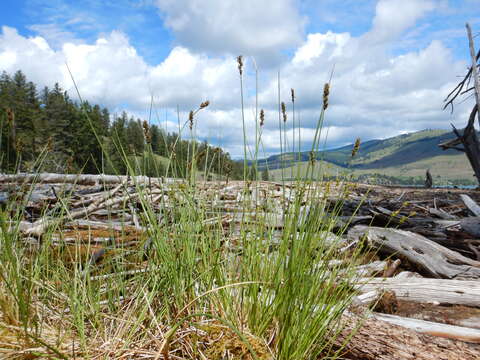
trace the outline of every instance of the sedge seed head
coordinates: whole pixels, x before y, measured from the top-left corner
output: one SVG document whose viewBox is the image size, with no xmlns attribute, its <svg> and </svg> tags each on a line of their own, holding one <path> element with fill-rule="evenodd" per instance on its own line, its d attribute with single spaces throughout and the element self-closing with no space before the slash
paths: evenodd
<svg viewBox="0 0 480 360">
<path fill-rule="evenodd" d="M 243 73 L 243 58 L 241 55 L 237 57 L 237 59 L 239 74 L 242 75 Z"/>
<path fill-rule="evenodd" d="M 202 109 L 203 109 L 209 106 L 210 103 L 207 99 L 206 101 L 201 103 L 199 108 Z"/>
<path fill-rule="evenodd" d="M 262 108 L 260 111 L 260 126 L 262 127 L 264 124 L 265 116 L 264 111 Z"/>
<path fill-rule="evenodd" d="M 330 87 L 329 83 L 327 83 L 324 85 L 323 98 L 323 108 L 325 111 L 328 107 L 329 91 L 329 87 Z"/>
<path fill-rule="evenodd" d="M 312 165 L 315 163 L 315 153 L 312 151 L 310 151 L 309 154 L 309 160 Z"/>
<path fill-rule="evenodd" d="M 53 138 L 51 137 L 49 137 L 47 141 L 47 146 L 46 144 L 47 150 L 48 151 L 50 152 L 53 151 Z"/>
<path fill-rule="evenodd" d="M 149 145 L 151 142 L 151 134 L 150 127 L 147 121 L 145 119 L 142 124 L 144 135 L 146 141 Z"/>
<path fill-rule="evenodd" d="M 7 117 L 7 121 L 10 126 L 13 126 L 15 118 L 15 116 L 14 112 L 11 108 L 7 108 L 6 111 Z"/>
<path fill-rule="evenodd" d="M 282 102 L 281 105 L 281 109 L 283 117 L 283 121 L 286 122 L 287 120 L 286 106 L 284 102 Z"/>
<path fill-rule="evenodd" d="M 21 139 L 17 138 L 15 143 L 14 146 L 15 150 L 17 153 L 21 153 L 23 151 L 24 145 L 23 141 Z"/>
<path fill-rule="evenodd" d="M 352 150 L 351 156 L 354 157 L 358 152 L 360 147 L 361 141 L 361 139 L 359 138 L 357 138 L 354 144 L 354 146 Z"/>
<path fill-rule="evenodd" d="M 192 111 L 190 111 L 189 116 L 189 127 L 191 131 L 193 129 L 194 117 L 194 112 Z"/>
<path fill-rule="evenodd" d="M 295 101 L 295 92 L 293 88 L 291 88 L 291 98 L 293 104 Z"/>
</svg>

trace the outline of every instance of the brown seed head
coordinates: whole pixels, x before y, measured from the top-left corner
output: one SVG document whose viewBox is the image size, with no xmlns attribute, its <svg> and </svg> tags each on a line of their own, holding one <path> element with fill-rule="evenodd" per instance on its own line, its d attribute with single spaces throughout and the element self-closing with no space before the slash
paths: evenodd
<svg viewBox="0 0 480 360">
<path fill-rule="evenodd" d="M 237 59 L 239 74 L 242 75 L 243 73 L 243 58 L 241 55 L 237 57 Z"/>
<path fill-rule="evenodd" d="M 52 150 L 53 152 L 53 138 L 51 137 L 49 137 L 47 141 L 47 151 L 51 152 Z"/>
<path fill-rule="evenodd" d="M 312 151 L 310 151 L 309 154 L 309 160 L 312 165 L 315 163 L 315 153 Z"/>
<path fill-rule="evenodd" d="M 354 144 L 354 146 L 352 150 L 351 156 L 354 157 L 358 152 L 360 147 L 361 141 L 361 139 L 359 138 L 357 138 Z"/>
<path fill-rule="evenodd" d="M 10 126 L 13 126 L 15 118 L 15 116 L 14 112 L 11 108 L 7 108 L 6 111 L 7 117 L 7 121 Z"/>
<path fill-rule="evenodd" d="M 262 127 L 264 124 L 265 116 L 264 111 L 262 108 L 260 111 L 260 126 Z"/>
<path fill-rule="evenodd" d="M 151 134 L 150 128 L 148 123 L 145 119 L 142 124 L 144 135 L 145 138 L 147 143 L 150 144 L 152 139 Z"/>
<path fill-rule="evenodd" d="M 21 153 L 23 151 L 24 145 L 23 141 L 21 139 L 17 138 L 15 143 L 14 147 L 17 153 Z"/>
<path fill-rule="evenodd" d="M 329 89 L 329 83 L 327 83 L 324 85 L 323 98 L 323 108 L 325 111 L 328 107 Z"/>
<path fill-rule="evenodd" d="M 70 172 L 74 170 L 73 163 L 74 161 L 73 156 L 72 156 L 68 157 L 68 158 L 66 162 L 66 166 L 67 170 L 68 171 Z"/>
<path fill-rule="evenodd" d="M 206 101 L 201 103 L 199 108 L 202 109 L 208 107 L 210 103 L 207 99 Z"/>
<path fill-rule="evenodd" d="M 193 129 L 194 117 L 194 112 L 192 111 L 190 111 L 189 116 L 189 127 L 191 131 Z"/>
<path fill-rule="evenodd" d="M 283 117 L 283 121 L 286 122 L 287 120 L 286 106 L 284 102 L 282 102 L 281 105 L 281 109 Z"/>
<path fill-rule="evenodd" d="M 295 101 L 295 92 L 293 88 L 291 88 L 291 98 L 293 104 Z"/>
</svg>

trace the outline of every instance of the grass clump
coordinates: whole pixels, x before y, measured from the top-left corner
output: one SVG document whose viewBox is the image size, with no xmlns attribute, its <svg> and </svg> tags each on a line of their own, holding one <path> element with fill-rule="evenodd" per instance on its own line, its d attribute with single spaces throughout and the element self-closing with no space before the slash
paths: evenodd
<svg viewBox="0 0 480 360">
<path fill-rule="evenodd" d="M 59 225 L 70 222 L 70 205 L 73 201 L 74 190 L 60 198 L 53 216 L 58 220 L 50 223 L 39 242 L 28 241 L 20 229 L 29 195 L 24 196 L 22 205 L 10 203 L 0 212 L 0 324 L 0 354 L 20 359 L 48 357 L 59 358 L 242 359 L 316 359 L 323 356 L 338 358 L 340 345 L 334 340 L 342 329 L 341 316 L 355 295 L 350 284 L 354 279 L 353 267 L 359 254 L 340 252 L 338 242 L 331 242 L 331 233 L 342 234 L 337 225 L 338 208 L 331 208 L 327 199 L 333 194 L 340 198 L 348 196 L 348 185 L 313 182 L 309 176 L 316 173 L 314 160 L 306 171 L 307 177 L 298 177 L 296 183 L 284 185 L 248 180 L 250 168 L 245 167 L 244 182 L 197 182 L 197 148 L 193 145 L 189 150 L 188 167 L 181 169 L 186 179 L 164 183 L 138 182 L 134 176 L 119 191 L 126 199 L 106 208 L 111 219 L 114 213 L 136 214 L 138 235 L 126 226 L 120 231 L 105 230 L 112 240 L 101 247 L 103 253 L 92 262 L 92 256 L 83 257 L 84 252 L 98 254 L 91 231 L 63 231 Z M 317 150 L 330 89 L 327 85 L 312 151 Z M 262 109 L 255 144 L 257 154 L 260 147 L 264 116 Z M 136 175 L 136 166 L 132 166 L 126 154 L 120 149 L 130 176 Z M 195 135 L 194 111 L 185 123 Z M 173 150 L 166 175 L 176 168 Z M 238 63 L 241 79 L 244 71 L 244 61 L 239 56 Z M 279 112 L 287 122 L 286 108 L 282 101 Z M 205 101 L 197 111 L 210 105 Z M 228 202 L 219 202 L 220 198 L 229 198 Z M 345 261 L 332 263 L 332 258 Z M 287 147 L 285 132 L 283 146 Z"/>
</svg>

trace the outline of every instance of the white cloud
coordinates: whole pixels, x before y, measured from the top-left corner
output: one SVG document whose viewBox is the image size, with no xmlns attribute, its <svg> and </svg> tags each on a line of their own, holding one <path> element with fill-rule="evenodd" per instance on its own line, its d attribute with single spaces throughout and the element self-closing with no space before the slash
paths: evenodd
<svg viewBox="0 0 480 360">
<path fill-rule="evenodd" d="M 321 106 L 323 87 L 335 67 L 323 136 L 328 135 L 329 146 L 350 142 L 359 136 L 364 140 L 395 135 L 401 132 L 433 128 L 449 128 L 450 121 L 461 127 L 464 123 L 465 108 L 460 107 L 454 116 L 441 110 L 443 99 L 466 68 L 466 63 L 454 60 L 450 49 L 437 39 L 419 50 L 391 54 L 389 46 L 406 31 L 411 30 L 417 20 L 427 12 L 435 10 L 436 1 L 382 0 L 378 2 L 371 30 L 360 36 L 329 31 L 301 36 L 303 29 L 302 21 L 291 1 L 265 1 L 253 6 L 247 2 L 237 5 L 233 2 L 157 0 L 158 5 L 164 13 L 168 26 L 174 31 L 182 45 L 173 47 L 160 64 L 148 64 L 138 53 L 124 33 L 114 31 L 89 44 L 72 41 L 65 42 L 57 49 L 43 37 L 26 37 L 19 35 L 15 29 L 3 27 L 0 37 L 0 69 L 11 73 L 19 69 L 40 86 L 59 83 L 75 97 L 73 85 L 65 66 L 67 60 L 83 98 L 111 107 L 111 111 L 127 109 L 134 114 L 146 114 L 152 94 L 158 109 L 169 109 L 169 130 L 176 128 L 176 106 L 180 107 L 182 119 L 201 102 L 208 99 L 212 104 L 196 116 L 198 135 L 226 148 L 235 156 L 243 156 L 243 141 L 238 74 L 234 54 L 240 53 L 276 57 L 280 50 L 294 46 L 293 54 L 280 65 L 282 100 L 286 102 L 289 113 L 288 134 L 292 135 L 290 87 L 296 90 L 296 122 L 301 124 L 305 151 L 309 149 Z M 260 68 L 259 107 L 266 109 L 266 123 L 262 132 L 266 153 L 279 152 L 278 108 L 276 72 Z M 252 144 L 255 136 L 253 64 L 248 56 L 245 60 L 245 109 L 248 143 Z M 235 6 L 241 6 L 241 10 L 233 11 Z"/>
<path fill-rule="evenodd" d="M 33 81 L 40 86 L 51 86 L 57 81 L 75 97 L 73 85 L 65 63 L 67 63 L 83 97 L 93 101 L 97 101 L 109 106 L 129 106 L 136 110 L 148 107 L 152 95 L 159 106 L 176 107 L 177 103 L 183 108 L 191 108 L 208 99 L 220 106 L 232 106 L 231 93 L 224 92 L 225 86 L 233 86 L 232 82 L 238 78 L 233 58 L 213 59 L 203 55 L 192 54 L 187 48 L 175 47 L 164 61 L 155 66 L 148 65 L 129 42 L 128 38 L 122 33 L 115 31 L 91 44 L 65 43 L 60 50 L 53 50 L 42 37 L 24 37 L 18 34 L 16 30 L 8 27 L 3 27 L 0 37 L 0 69 L 12 73 L 20 69 Z"/>
<path fill-rule="evenodd" d="M 317 33 L 308 35 L 307 40 L 303 45 L 298 48 L 293 58 L 292 63 L 296 65 L 311 65 L 313 60 L 323 56 L 329 61 L 335 60 L 335 58 L 340 58 L 344 55 L 346 46 L 350 41 L 351 38 L 349 33 L 336 34 L 329 31 L 324 34 Z"/>
<path fill-rule="evenodd" d="M 367 35 L 369 43 L 383 43 L 395 39 L 406 30 L 415 24 L 417 20 L 423 16 L 426 12 L 434 10 L 438 5 L 438 1 L 430 0 L 381 0 L 377 3 L 376 10 L 376 14 L 373 20 L 373 28 Z"/>
<path fill-rule="evenodd" d="M 157 0 L 156 3 L 164 17 L 166 26 L 173 31 L 177 39 L 181 44 L 197 51 L 224 54 L 243 55 L 248 56 L 253 55 L 260 59 L 262 63 L 272 63 L 272 60 L 277 59 L 280 50 L 294 47 L 302 40 L 305 21 L 300 15 L 294 0 L 245 0 L 241 1 L 219 0 Z"/>
<path fill-rule="evenodd" d="M 75 38 L 74 34 L 55 24 L 36 24 L 28 26 L 28 28 L 36 33 L 44 39 L 48 40 L 49 43 L 56 48 L 61 48 L 62 45 L 67 42 L 82 42 Z"/>
<path fill-rule="evenodd" d="M 63 76 L 61 70 L 61 65 L 65 61 L 62 56 L 51 49 L 43 38 L 39 37 L 34 37 L 26 38 L 18 34 L 17 30 L 9 27 L 2 27 L 2 32 L 0 35 L 0 69 L 12 73 L 20 69 L 28 75 L 29 80 L 43 85 L 46 84 L 52 85 L 56 81 L 63 82 Z"/>
</svg>

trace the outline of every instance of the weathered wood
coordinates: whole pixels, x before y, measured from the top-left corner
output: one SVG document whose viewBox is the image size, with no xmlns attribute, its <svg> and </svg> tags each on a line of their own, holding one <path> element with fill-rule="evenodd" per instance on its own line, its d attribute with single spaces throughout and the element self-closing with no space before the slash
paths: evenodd
<svg viewBox="0 0 480 360">
<path fill-rule="evenodd" d="M 460 225 L 461 229 L 472 236 L 476 238 L 480 238 L 480 217 L 469 217 L 460 220 Z"/>
<path fill-rule="evenodd" d="M 475 54 L 475 46 L 474 42 L 471 28 L 469 24 L 470 23 L 466 23 L 467 34 L 469 42 L 469 47 L 470 55 L 472 63 L 471 69 L 474 86 L 474 94 L 476 102 L 477 109 L 480 109 L 480 79 L 478 78 L 477 63 L 477 58 Z M 480 114 L 478 114 L 478 121 L 480 127 Z"/>
<path fill-rule="evenodd" d="M 468 209 L 476 216 L 480 216 L 480 207 L 472 198 L 465 194 L 461 194 L 460 197 Z"/>
<path fill-rule="evenodd" d="M 354 241 L 363 238 L 367 240 L 369 246 L 387 254 L 399 256 L 407 259 L 410 263 L 414 265 L 421 271 L 432 277 L 452 279 L 458 278 L 480 278 L 480 262 L 468 258 L 458 253 L 440 245 L 420 235 L 411 232 L 395 229 L 372 227 L 357 225 L 350 230 L 348 234 L 349 239 Z"/>
<path fill-rule="evenodd" d="M 21 173 L 12 175 L 8 174 L 0 174 L 0 183 L 43 183 L 54 184 L 52 183 L 63 184 L 92 185 L 98 186 L 104 184 L 119 184 L 130 180 L 134 183 L 151 184 L 149 183 L 156 184 L 168 183 L 179 180 L 167 178 L 152 178 L 145 176 L 129 176 L 109 175 L 101 174 L 97 175 L 83 174 L 61 174 L 49 173 L 33 174 Z"/>
<path fill-rule="evenodd" d="M 389 278 L 387 277 L 392 277 L 397 269 L 400 265 L 401 264 L 401 260 L 400 259 L 396 259 L 396 260 L 392 262 L 392 261 L 387 262 L 387 266 L 385 268 L 383 273 L 383 277 Z"/>
<path fill-rule="evenodd" d="M 85 208 L 73 210 L 68 215 L 63 217 L 59 219 L 55 218 L 48 218 L 48 217 L 37 220 L 32 226 L 23 232 L 27 235 L 40 237 L 50 226 L 64 222 L 70 219 L 77 219 L 88 215 L 97 210 L 104 208 L 109 207 L 138 198 L 140 195 L 140 193 L 134 193 L 132 194 L 128 194 L 124 196 L 111 199 L 101 198 Z M 162 190 L 154 190 L 151 194 L 158 194 Z"/>
<path fill-rule="evenodd" d="M 355 360 L 474 360 L 480 359 L 480 349 L 478 345 L 425 334 L 374 318 L 368 318 L 360 322 L 361 326 L 357 331 L 356 327 L 360 318 L 353 315 L 343 315 L 346 326 L 335 340 L 335 344 L 339 346 L 347 343 L 340 358 Z"/>
<path fill-rule="evenodd" d="M 373 313 L 372 316 L 375 319 L 392 324 L 393 324 L 419 332 L 434 336 L 474 343 L 480 343 L 480 330 L 471 328 L 445 324 L 422 320 L 403 317 L 394 315 L 386 314 Z"/>
<path fill-rule="evenodd" d="M 362 293 L 368 293 L 372 291 L 393 291 L 398 300 L 402 300 L 420 303 L 428 303 L 433 302 L 448 305 L 462 305 L 476 307 L 480 307 L 480 281 L 456 280 L 437 279 L 417 278 L 407 277 L 403 276 L 390 278 L 365 278 L 352 285 Z"/>
<path fill-rule="evenodd" d="M 448 213 L 441 209 L 431 208 L 428 209 L 428 210 L 430 214 L 434 215 L 442 219 L 447 220 L 453 220 L 457 219 L 457 217 Z"/>
</svg>

